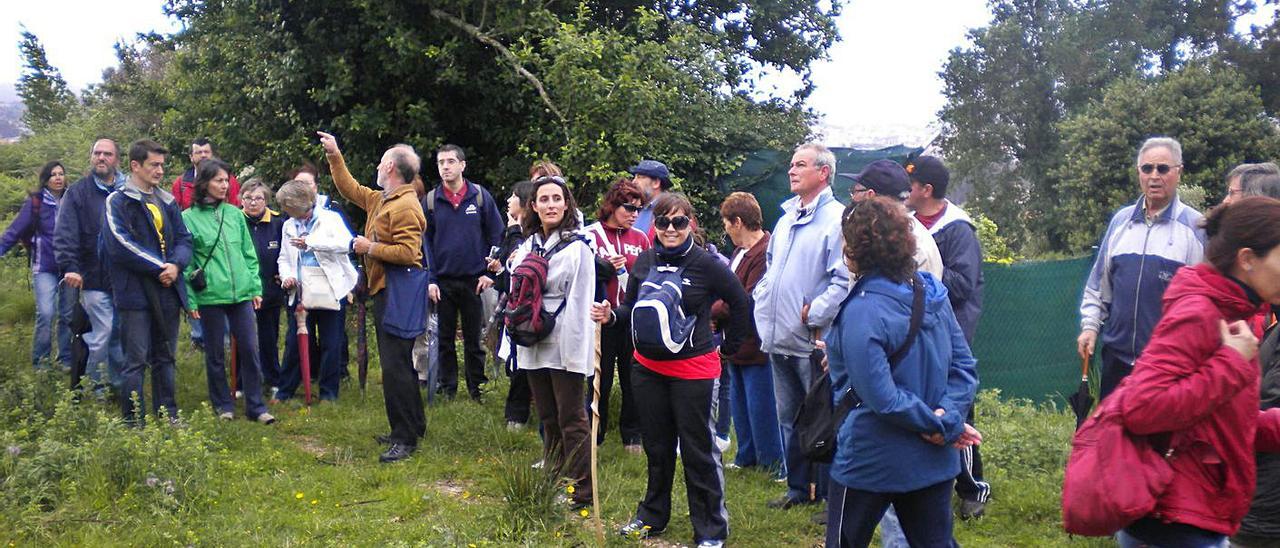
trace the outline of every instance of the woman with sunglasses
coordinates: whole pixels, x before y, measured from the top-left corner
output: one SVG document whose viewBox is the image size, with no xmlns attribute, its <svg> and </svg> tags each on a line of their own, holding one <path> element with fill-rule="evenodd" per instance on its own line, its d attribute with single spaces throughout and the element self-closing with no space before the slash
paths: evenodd
<svg viewBox="0 0 1280 548">
<path fill-rule="evenodd" d="M 643 197 L 638 185 L 624 178 L 616 181 L 604 196 L 597 214 L 598 221 L 586 227 L 583 232 L 590 240 L 596 254 L 609 262 L 618 275 L 610 278 L 605 293 L 611 307 L 617 308 L 624 299 L 625 290 L 630 271 L 640 254 L 651 247 L 649 237 L 633 226 L 642 207 Z M 641 452 L 639 426 L 631 384 L 630 362 L 633 351 L 629 321 L 620 321 L 602 329 L 601 342 L 600 422 L 596 443 L 603 444 L 608 424 L 609 403 L 616 369 L 619 378 L 622 398 L 619 430 L 624 448 L 635 455 Z"/>
<path fill-rule="evenodd" d="M 654 204 L 655 247 L 641 254 L 631 269 L 623 303 L 615 312 L 606 300 L 593 307 L 593 318 L 609 326 L 629 319 L 633 325 L 634 359 L 631 375 L 641 427 L 643 447 L 648 461 L 648 486 L 632 521 L 619 531 L 625 537 L 648 537 L 663 533 L 671 517 L 671 492 L 678 447 L 683 464 L 695 544 L 703 548 L 721 547 L 729 534 L 720 448 L 714 442 L 713 408 L 722 363 L 712 338 L 710 305 L 724 299 L 730 310 L 724 353 L 733 354 L 750 327 L 750 299 L 741 284 L 729 267 L 694 242 L 694 209 L 686 197 L 677 193 L 664 193 Z M 679 296 L 674 309 L 658 309 L 673 295 Z M 670 329 L 682 321 L 691 321 L 692 330 Z M 654 316 L 667 319 L 649 325 Z M 677 330 L 682 331 L 678 340 L 671 340 Z M 655 337 L 663 342 L 652 344 Z"/>
<path fill-rule="evenodd" d="M 268 411 L 263 398 L 261 370 L 255 311 L 262 305 L 263 286 L 259 277 L 257 253 L 242 210 L 229 203 L 231 166 L 217 159 L 206 159 L 196 166 L 192 206 L 182 213 L 182 219 L 191 234 L 193 244 L 192 257 L 185 274 L 191 317 L 200 322 L 208 341 L 223 341 L 227 327 L 236 341 L 233 349 L 236 353 L 245 401 L 245 414 L 248 419 L 270 425 L 276 420 Z M 207 344 L 205 352 L 206 380 L 212 407 L 220 419 L 230 420 L 234 417 L 235 403 L 228 386 L 224 365 L 224 352 L 222 344 Z"/>
<path fill-rule="evenodd" d="M 537 252 L 547 259 L 546 273 L 542 296 L 543 311 L 556 312 L 553 328 L 547 336 L 531 346 L 516 346 L 517 367 L 524 371 L 544 433 L 544 463 L 574 483 L 571 505 L 575 510 L 591 506 L 593 499 L 589 461 L 589 426 L 584 401 L 585 378 L 593 371 L 594 345 L 586 342 L 593 338 L 595 329 L 590 315 L 595 293 L 595 265 L 594 254 L 584 239 L 575 232 L 579 227 L 576 202 L 561 176 L 544 176 L 533 181 L 533 206 L 524 212 L 521 222 L 526 239 L 513 256 L 511 265 L 520 265 L 529 254 Z"/>
</svg>

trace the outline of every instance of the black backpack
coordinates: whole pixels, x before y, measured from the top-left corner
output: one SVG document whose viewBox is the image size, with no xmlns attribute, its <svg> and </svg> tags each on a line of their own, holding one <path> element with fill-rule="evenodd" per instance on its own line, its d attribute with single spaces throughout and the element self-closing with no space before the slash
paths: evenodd
<svg viewBox="0 0 1280 548">
<path fill-rule="evenodd" d="M 543 309 L 542 303 L 547 281 L 550 260 L 553 255 L 576 241 L 584 240 L 581 236 L 567 236 L 547 251 L 536 245 L 512 271 L 510 279 L 510 290 L 499 307 L 502 321 L 512 342 L 520 346 L 530 347 L 545 339 L 554 329 L 557 316 L 564 308 L 567 296 L 553 313 Z"/>
<path fill-rule="evenodd" d="M 836 437 L 838 430 L 853 409 L 861 404 L 860 398 L 851 390 L 843 394 L 838 405 L 834 404 L 833 391 L 830 374 L 822 373 L 809 389 L 793 423 L 794 439 L 804 456 L 811 462 L 828 463 L 833 460 L 836 449 Z M 918 335 L 923 317 L 924 301 L 924 289 L 922 281 L 917 274 L 912 280 L 913 302 L 908 333 L 902 345 L 888 359 L 891 373 L 907 354 Z"/>
</svg>

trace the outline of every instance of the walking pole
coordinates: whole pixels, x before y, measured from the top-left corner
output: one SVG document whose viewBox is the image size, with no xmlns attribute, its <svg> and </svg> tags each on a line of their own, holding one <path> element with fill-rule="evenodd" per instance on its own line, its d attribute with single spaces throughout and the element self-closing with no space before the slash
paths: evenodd
<svg viewBox="0 0 1280 548">
<path fill-rule="evenodd" d="M 592 386 L 593 391 L 591 408 L 592 418 L 589 441 L 590 456 L 593 516 L 597 539 L 600 546 L 605 546 L 603 523 L 600 513 L 600 494 L 598 490 L 598 447 L 596 442 L 599 425 L 600 415 L 599 411 L 601 372 L 601 325 L 597 323 L 594 340 L 594 372 Z"/>
<path fill-rule="evenodd" d="M 235 335 L 231 335 L 229 339 L 230 340 L 228 352 L 229 352 L 228 361 L 230 370 L 231 382 L 231 389 L 233 396 L 239 389 L 239 379 L 237 373 L 237 354 L 236 349 L 237 343 Z"/>
<path fill-rule="evenodd" d="M 362 396 L 364 396 L 367 382 L 368 360 L 367 327 L 367 287 L 364 275 L 362 270 L 355 293 L 357 316 L 357 354 L 358 376 L 359 385 Z"/>
</svg>

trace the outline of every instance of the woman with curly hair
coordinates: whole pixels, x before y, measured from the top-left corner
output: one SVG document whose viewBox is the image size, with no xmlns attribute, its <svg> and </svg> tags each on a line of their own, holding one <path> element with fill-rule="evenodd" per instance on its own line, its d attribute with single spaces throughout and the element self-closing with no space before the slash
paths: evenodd
<svg viewBox="0 0 1280 548">
<path fill-rule="evenodd" d="M 826 545 L 830 547 L 867 546 L 879 520 L 891 504 L 895 507 L 908 542 L 913 546 L 952 546 L 952 516 L 950 500 L 954 479 L 960 468 L 959 447 L 978 444 L 982 436 L 964 421 L 977 389 L 976 364 L 949 303 L 945 287 L 929 273 L 916 272 L 915 244 L 908 215 L 899 204 L 878 196 L 846 211 L 842 225 L 845 264 L 857 279 L 826 337 L 830 376 L 837 401 L 857 404 L 838 427 L 835 458 L 831 464 Z M 913 331 L 913 309 L 918 306 L 920 311 Z"/>
</svg>

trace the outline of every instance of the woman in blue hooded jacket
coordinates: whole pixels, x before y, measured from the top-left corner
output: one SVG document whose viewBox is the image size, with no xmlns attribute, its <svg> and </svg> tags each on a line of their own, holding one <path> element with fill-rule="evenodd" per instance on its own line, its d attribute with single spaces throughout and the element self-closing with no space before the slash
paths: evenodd
<svg viewBox="0 0 1280 548">
<path fill-rule="evenodd" d="M 879 520 L 892 503 L 911 546 L 953 546 L 951 499 L 953 481 L 961 466 L 958 448 L 979 443 L 982 436 L 963 421 L 977 389 L 976 364 L 950 305 L 945 287 L 928 273 L 916 272 L 913 237 L 907 212 L 898 204 L 884 198 L 873 198 L 846 212 L 842 224 L 845 263 L 857 280 L 825 338 L 835 399 L 852 398 L 857 404 L 838 428 L 836 454 L 830 470 L 827 547 L 867 546 Z M 923 312 L 916 337 L 909 341 L 915 283 L 923 291 Z M 907 345 L 895 366 L 889 358 Z"/>
</svg>

